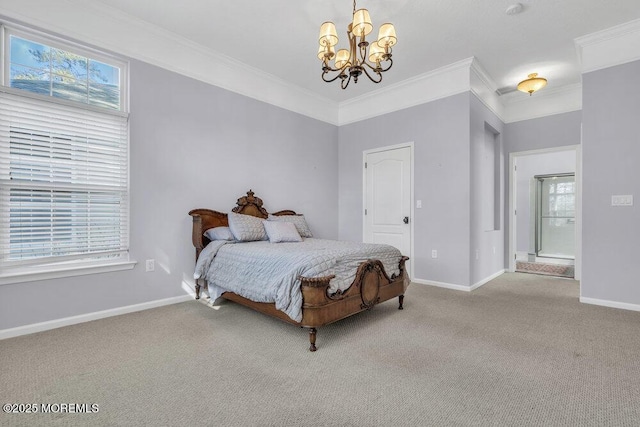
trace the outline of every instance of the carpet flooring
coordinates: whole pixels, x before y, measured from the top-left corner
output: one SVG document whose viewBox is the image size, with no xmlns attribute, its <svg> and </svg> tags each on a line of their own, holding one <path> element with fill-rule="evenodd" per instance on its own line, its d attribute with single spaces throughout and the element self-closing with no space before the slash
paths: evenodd
<svg viewBox="0 0 640 427">
<path fill-rule="evenodd" d="M 318 352 L 309 352 L 306 331 L 226 301 L 213 307 L 193 301 L 0 341 L 0 403 L 98 404 L 97 413 L 0 414 L 1 426 L 442 426 L 640 426 L 640 313 L 578 303 L 579 287 L 576 281 L 522 273 L 507 273 L 469 293 L 413 284 L 407 291 L 403 311 L 397 310 L 397 301 L 389 301 L 373 309 L 318 330 Z"/>
</svg>

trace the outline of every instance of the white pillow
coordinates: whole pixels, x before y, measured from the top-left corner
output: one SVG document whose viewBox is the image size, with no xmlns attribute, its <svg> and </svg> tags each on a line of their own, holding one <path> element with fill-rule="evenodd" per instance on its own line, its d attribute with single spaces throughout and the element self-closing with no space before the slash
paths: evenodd
<svg viewBox="0 0 640 427">
<path fill-rule="evenodd" d="M 210 241 L 219 240 L 233 241 L 234 237 L 230 230 L 230 228 L 222 226 L 220 227 L 216 227 L 206 230 L 204 234 Z"/>
<path fill-rule="evenodd" d="M 289 222 L 263 221 L 264 229 L 265 229 L 271 243 L 290 242 L 301 242 L 302 238 L 299 234 L 294 224 Z"/>
<path fill-rule="evenodd" d="M 243 242 L 250 241 L 267 240 L 267 236 L 263 224 L 263 220 L 264 219 L 248 215 L 239 214 L 231 212 L 228 216 L 229 227 L 231 232 L 237 241 Z"/>
<path fill-rule="evenodd" d="M 288 215 L 276 216 L 271 214 L 267 217 L 269 221 L 285 222 L 294 224 L 300 236 L 305 237 L 313 237 L 313 236 L 303 214 L 295 215 Z"/>
</svg>

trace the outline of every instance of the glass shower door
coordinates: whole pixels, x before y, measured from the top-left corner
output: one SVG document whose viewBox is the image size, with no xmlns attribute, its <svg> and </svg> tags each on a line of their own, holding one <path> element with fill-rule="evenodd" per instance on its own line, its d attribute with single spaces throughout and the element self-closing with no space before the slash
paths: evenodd
<svg viewBox="0 0 640 427">
<path fill-rule="evenodd" d="M 558 174 L 554 175 L 535 176 L 537 183 L 536 206 L 536 255 L 540 257 L 575 259 L 575 174 Z"/>
</svg>

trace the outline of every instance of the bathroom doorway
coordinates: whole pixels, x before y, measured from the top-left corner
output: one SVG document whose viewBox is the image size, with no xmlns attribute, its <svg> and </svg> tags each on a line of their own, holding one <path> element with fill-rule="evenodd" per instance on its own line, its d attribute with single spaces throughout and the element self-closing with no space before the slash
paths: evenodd
<svg viewBox="0 0 640 427">
<path fill-rule="evenodd" d="M 571 147 L 565 147 L 556 149 L 514 153 L 510 154 L 511 174 L 510 206 L 512 222 L 510 226 L 510 246 L 511 254 L 510 271 L 515 271 L 572 278 L 577 278 L 576 265 L 579 260 L 579 182 L 577 178 L 579 174 L 577 148 Z"/>
</svg>

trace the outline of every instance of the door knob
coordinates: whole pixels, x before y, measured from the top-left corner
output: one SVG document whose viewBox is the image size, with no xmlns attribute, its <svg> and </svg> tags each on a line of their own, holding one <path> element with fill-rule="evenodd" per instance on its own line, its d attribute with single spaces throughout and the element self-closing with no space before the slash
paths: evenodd
<svg viewBox="0 0 640 427">
<path fill-rule="evenodd" d="M 409 217 L 407 216 L 405 216 L 403 220 L 404 223 L 407 224 L 409 223 Z"/>
</svg>

